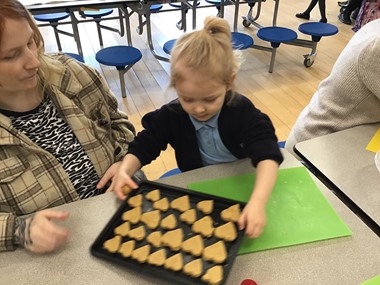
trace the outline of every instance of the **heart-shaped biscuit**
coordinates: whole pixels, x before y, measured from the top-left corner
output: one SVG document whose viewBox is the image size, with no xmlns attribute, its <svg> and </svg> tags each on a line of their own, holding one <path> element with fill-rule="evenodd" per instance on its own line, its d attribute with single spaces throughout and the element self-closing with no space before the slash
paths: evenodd
<svg viewBox="0 0 380 285">
<path fill-rule="evenodd" d="M 161 239 L 162 243 L 162 245 L 166 246 L 173 250 L 178 250 L 182 247 L 181 246 L 183 239 L 183 232 L 182 228 L 180 228 L 173 230 L 169 231 L 164 234 L 163 235 Z"/>
<path fill-rule="evenodd" d="M 130 230 L 128 234 L 129 237 L 134 239 L 137 240 L 141 240 L 145 237 L 146 233 L 144 226 L 140 226 L 136 228 Z"/>
<path fill-rule="evenodd" d="M 214 201 L 212 200 L 205 200 L 198 202 L 196 206 L 198 210 L 199 210 L 205 214 L 206 215 L 210 214 L 213 210 L 214 205 Z"/>
<path fill-rule="evenodd" d="M 115 253 L 119 249 L 121 241 L 121 236 L 117 235 L 112 238 L 108 240 L 106 240 L 103 244 L 103 248 L 104 248 L 108 251 L 112 253 Z"/>
<path fill-rule="evenodd" d="M 196 210 L 194 209 L 189 209 L 181 214 L 179 218 L 180 218 L 180 220 L 188 224 L 193 224 L 196 220 L 197 216 L 196 214 Z"/>
<path fill-rule="evenodd" d="M 150 245 L 148 244 L 136 249 L 132 252 L 131 257 L 132 258 L 136 260 L 141 263 L 147 262 L 146 261 L 150 253 Z"/>
<path fill-rule="evenodd" d="M 219 241 L 205 248 L 202 255 L 204 260 L 208 261 L 212 261 L 215 263 L 221 263 L 225 261 L 227 257 L 227 253 L 225 245 L 223 241 Z"/>
<path fill-rule="evenodd" d="M 166 259 L 165 264 L 164 262 L 164 267 L 173 271 L 178 271 L 182 269 L 183 265 L 183 258 L 181 253 L 178 253 Z"/>
<path fill-rule="evenodd" d="M 198 220 L 194 223 L 192 227 L 192 231 L 196 233 L 200 233 L 201 235 L 205 237 L 209 237 L 212 236 L 214 229 L 213 225 L 213 221 L 211 217 L 209 216 L 204 216 L 204 217 Z"/>
<path fill-rule="evenodd" d="M 141 217 L 141 221 L 145 224 L 146 224 L 148 228 L 153 229 L 157 228 L 160 222 L 161 217 L 160 215 L 160 211 L 158 210 L 154 210 L 152 211 L 143 213 Z"/>
<path fill-rule="evenodd" d="M 184 273 L 193 277 L 198 277 L 202 274 L 203 268 L 203 263 L 201 259 L 199 258 L 198 258 L 184 265 L 183 270 Z"/>
<path fill-rule="evenodd" d="M 130 257 L 135 247 L 135 240 L 129 240 L 129 241 L 122 243 L 122 244 L 118 252 L 124 257 Z"/>
<path fill-rule="evenodd" d="M 130 223 L 127 221 L 125 222 L 114 229 L 114 233 L 124 237 L 125 236 L 127 236 L 130 229 Z"/>
<path fill-rule="evenodd" d="M 160 247 L 161 245 L 161 240 L 162 236 L 161 232 L 157 231 L 156 231 L 149 234 L 146 239 L 149 243 L 156 247 Z"/>
<path fill-rule="evenodd" d="M 223 279 L 223 267 L 219 265 L 212 267 L 209 269 L 207 271 L 202 277 L 201 279 L 209 284 L 214 285 L 220 284 Z"/>
<path fill-rule="evenodd" d="M 139 222 L 140 221 L 141 213 L 142 212 L 141 207 L 136 207 L 132 209 L 127 211 L 122 214 L 122 218 L 124 221 L 128 221 L 133 224 L 135 224 Z"/>
<path fill-rule="evenodd" d="M 160 190 L 156 189 L 154 190 L 153 190 L 147 193 L 145 196 L 146 199 L 153 202 L 158 201 L 160 198 Z"/>
<path fill-rule="evenodd" d="M 189 209 L 190 209 L 190 202 L 189 197 L 188 195 L 184 195 L 171 201 L 170 206 L 173 209 L 178 210 L 182 212 L 184 212 Z"/>
<path fill-rule="evenodd" d="M 143 196 L 140 194 L 132 196 L 128 200 L 128 204 L 132 207 L 140 207 L 142 204 L 143 200 Z"/>
<path fill-rule="evenodd" d="M 160 210 L 164 212 L 166 212 L 169 208 L 169 202 L 167 198 L 165 197 L 153 203 L 153 208 L 156 209 Z"/>
<path fill-rule="evenodd" d="M 203 239 L 201 236 L 202 235 L 196 235 L 184 241 L 181 246 L 183 251 L 191 254 L 195 256 L 200 256 L 204 248 L 204 244 Z"/>
<path fill-rule="evenodd" d="M 236 239 L 237 235 L 237 231 L 234 223 L 233 222 L 229 222 L 215 228 L 214 235 L 216 237 L 220 239 L 222 239 L 226 241 L 232 241 Z"/>
<path fill-rule="evenodd" d="M 133 191 L 133 189 L 126 185 L 122 188 L 122 193 L 127 196 L 129 195 L 129 193 Z"/>
<path fill-rule="evenodd" d="M 221 217 L 224 221 L 229 222 L 229 221 L 236 222 L 237 222 L 239 218 L 241 213 L 240 206 L 239 204 L 235 204 L 226 209 L 221 212 Z"/>
<path fill-rule="evenodd" d="M 166 259 L 166 251 L 163 249 L 159 249 L 159 250 L 149 255 L 147 263 L 158 266 L 161 266 L 165 263 Z"/>
<path fill-rule="evenodd" d="M 169 215 L 163 219 L 162 220 L 160 226 L 164 229 L 171 230 L 177 227 L 177 220 L 174 214 L 171 214 Z"/>
</svg>

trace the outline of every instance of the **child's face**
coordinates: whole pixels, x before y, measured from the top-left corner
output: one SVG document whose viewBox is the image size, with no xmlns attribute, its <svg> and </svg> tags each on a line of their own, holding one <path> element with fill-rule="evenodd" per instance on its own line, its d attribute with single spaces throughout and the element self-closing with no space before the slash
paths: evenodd
<svg viewBox="0 0 380 285">
<path fill-rule="evenodd" d="M 180 104 L 185 111 L 194 118 L 199 121 L 207 121 L 219 112 L 223 105 L 228 88 L 227 84 L 221 82 L 221 80 L 216 79 L 204 72 L 198 72 L 183 66 L 179 63 L 177 63 L 177 67 L 181 76 L 182 77 L 175 82 L 175 89 L 176 89 Z"/>
</svg>

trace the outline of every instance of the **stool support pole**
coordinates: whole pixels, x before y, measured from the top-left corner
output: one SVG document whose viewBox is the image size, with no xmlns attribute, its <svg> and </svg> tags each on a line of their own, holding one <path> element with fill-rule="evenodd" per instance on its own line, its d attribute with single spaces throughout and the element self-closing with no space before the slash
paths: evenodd
<svg viewBox="0 0 380 285">
<path fill-rule="evenodd" d="M 83 58 L 83 53 L 80 39 L 78 25 L 78 21 L 75 16 L 74 11 L 70 10 L 70 15 L 72 26 L 74 38 L 77 45 L 78 52 Z"/>
<path fill-rule="evenodd" d="M 126 71 L 127 70 L 118 70 L 120 82 L 120 86 L 122 95 L 122 98 L 126 98 L 126 91 L 124 75 Z"/>
<path fill-rule="evenodd" d="M 276 55 L 277 49 L 278 48 L 272 48 L 272 52 L 270 64 L 269 71 L 269 73 L 272 73 L 273 71 L 274 63 Z"/>
<path fill-rule="evenodd" d="M 125 73 L 135 64 L 132 64 L 127 66 L 123 69 L 118 69 L 119 77 L 121 86 L 122 98 L 126 98 L 126 94 L 125 79 L 124 77 Z"/>
<path fill-rule="evenodd" d="M 58 25 L 54 25 L 52 24 L 56 40 L 58 48 L 58 49 L 61 53 L 62 49 L 61 44 L 59 37 L 59 32 L 57 26 Z"/>
</svg>

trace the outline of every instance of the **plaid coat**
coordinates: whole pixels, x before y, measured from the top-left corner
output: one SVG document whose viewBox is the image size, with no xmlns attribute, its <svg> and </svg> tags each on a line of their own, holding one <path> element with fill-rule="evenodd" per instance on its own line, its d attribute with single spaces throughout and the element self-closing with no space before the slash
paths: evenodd
<svg viewBox="0 0 380 285">
<path fill-rule="evenodd" d="M 122 159 L 126 153 L 130 141 L 134 138 L 135 130 L 125 114 L 118 110 L 117 101 L 103 77 L 94 69 L 65 56 L 56 54 L 47 56 L 45 60 L 49 68 L 49 80 L 53 83 L 48 85 L 45 92 L 51 99 L 60 114 L 70 126 L 92 162 L 100 178 L 113 163 Z M 77 200 L 79 197 L 69 179 L 68 175 L 54 156 L 38 146 L 27 137 L 12 126 L 10 119 L 0 113 L 0 251 L 15 249 L 12 243 L 15 217 Z"/>
</svg>

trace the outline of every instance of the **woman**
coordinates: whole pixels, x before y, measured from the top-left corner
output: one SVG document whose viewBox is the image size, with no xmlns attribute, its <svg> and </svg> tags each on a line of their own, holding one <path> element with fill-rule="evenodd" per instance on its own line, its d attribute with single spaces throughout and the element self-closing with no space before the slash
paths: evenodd
<svg viewBox="0 0 380 285">
<path fill-rule="evenodd" d="M 103 174 L 107 183 L 112 178 L 127 150 L 129 142 L 134 138 L 135 129 L 126 116 L 117 109 L 117 102 L 102 76 L 94 69 L 63 55 L 45 55 L 43 39 L 31 16 L 22 4 L 15 0 L 0 0 L 0 190 L 0 250 L 11 250 L 18 246 L 22 246 L 31 251 L 41 253 L 52 251 L 65 243 L 69 235 L 69 230 L 57 225 L 53 220 L 65 220 L 69 213 L 46 209 L 51 207 L 104 193 L 105 189 L 96 186 Z"/>
<path fill-rule="evenodd" d="M 365 124 L 380 123 L 380 83 L 379 79 L 380 71 L 380 18 L 367 24 L 354 35 L 341 53 L 333 67 L 329 76 L 320 83 L 316 92 L 309 103 L 300 114 L 293 127 L 286 142 L 285 148 L 290 152 L 294 154 L 293 148 L 296 143 L 357 126 Z"/>
</svg>

